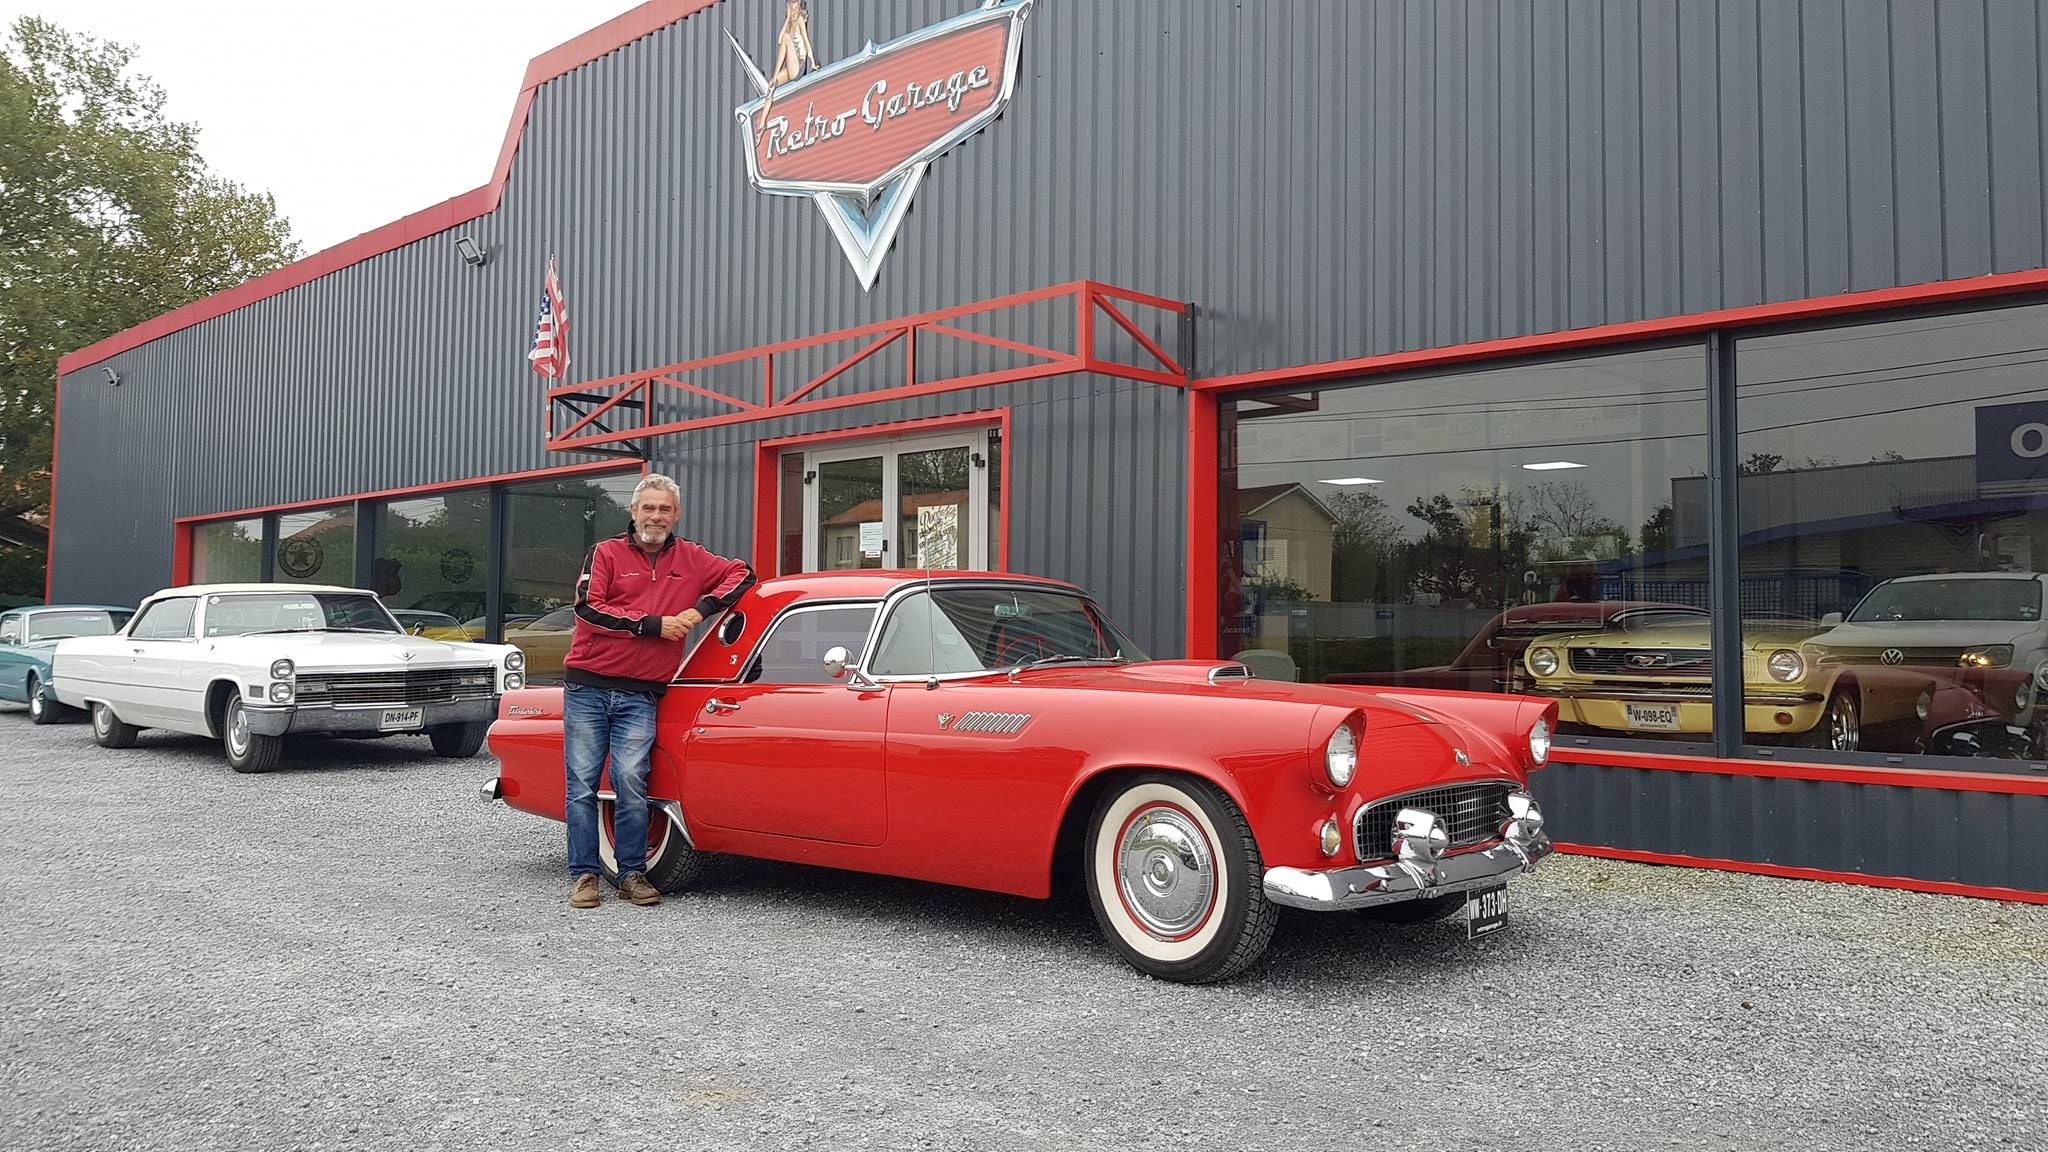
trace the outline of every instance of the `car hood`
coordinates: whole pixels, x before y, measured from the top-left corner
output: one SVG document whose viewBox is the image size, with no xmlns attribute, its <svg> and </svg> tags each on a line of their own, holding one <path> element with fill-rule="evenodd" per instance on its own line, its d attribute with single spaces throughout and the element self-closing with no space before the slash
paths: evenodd
<svg viewBox="0 0 2048 1152">
<path fill-rule="evenodd" d="M 2036 631 L 2034 626 L 2022 621 L 1872 621 L 1839 625 L 1811 638 L 1810 642 L 1817 645 L 1846 647 L 1957 648 L 1998 644 L 2022 644 Z"/>
<path fill-rule="evenodd" d="M 262 664 L 281 658 L 292 658 L 302 676 L 308 669 L 391 666 L 418 667 L 494 664 L 502 647 L 451 642 L 395 633 L 275 633 L 218 638 L 204 642 L 222 657 Z"/>
<path fill-rule="evenodd" d="M 1538 638 L 1528 646 L 1613 649 L 1618 650 L 1659 649 L 1706 649 L 1711 647 L 1711 631 L 1707 625 L 1626 632 L 1598 631 L 1552 635 Z M 1743 642 L 1747 648 L 1754 650 L 1794 647 L 1810 637 L 1810 632 L 1759 628 L 1744 631 Z"/>
</svg>

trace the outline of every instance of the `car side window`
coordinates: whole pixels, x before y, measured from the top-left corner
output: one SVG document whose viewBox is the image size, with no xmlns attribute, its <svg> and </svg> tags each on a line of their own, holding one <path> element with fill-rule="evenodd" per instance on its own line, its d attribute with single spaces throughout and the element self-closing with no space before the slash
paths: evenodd
<svg viewBox="0 0 2048 1152">
<path fill-rule="evenodd" d="M 22 632 L 22 618 L 17 615 L 0 620 L 0 644 L 20 644 Z"/>
<path fill-rule="evenodd" d="M 130 633 L 130 639 L 185 639 L 191 636 L 196 599 L 187 597 L 158 601 L 146 608 Z"/>
<path fill-rule="evenodd" d="M 983 671 L 986 667 L 971 643 L 948 614 L 935 608 L 928 594 L 920 592 L 903 600 L 889 617 L 869 672 L 874 676 L 939 675 Z"/>
<path fill-rule="evenodd" d="M 774 623 L 749 665 L 743 682 L 784 685 L 837 683 L 823 668 L 824 654 L 834 647 L 845 647 L 850 655 L 849 666 L 860 660 L 876 609 L 874 605 L 851 605 L 838 607 L 792 610 Z"/>
</svg>

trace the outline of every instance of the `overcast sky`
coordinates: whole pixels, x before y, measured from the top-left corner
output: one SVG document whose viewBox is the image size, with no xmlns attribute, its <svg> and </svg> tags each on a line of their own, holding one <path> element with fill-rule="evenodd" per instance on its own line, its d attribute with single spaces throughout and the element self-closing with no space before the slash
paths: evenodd
<svg viewBox="0 0 2048 1152">
<path fill-rule="evenodd" d="M 38 15 L 66 28 L 137 47 L 136 69 L 166 89 L 169 115 L 200 127 L 199 147 L 213 170 L 251 189 L 270 191 L 308 255 L 488 182 L 527 64 L 533 57 L 636 6 L 638 0 L 412 0 L 360 0 L 347 4 L 308 4 L 230 0 L 0 0 L 0 23 L 10 26 L 20 15 Z"/>
</svg>

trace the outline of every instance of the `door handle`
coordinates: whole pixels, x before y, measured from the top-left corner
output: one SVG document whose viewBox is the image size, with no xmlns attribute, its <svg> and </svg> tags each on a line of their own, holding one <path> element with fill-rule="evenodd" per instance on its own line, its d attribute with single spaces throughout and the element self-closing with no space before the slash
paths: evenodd
<svg viewBox="0 0 2048 1152">
<path fill-rule="evenodd" d="M 737 711 L 741 705 L 735 702 L 716 699 L 712 699 L 707 702 L 705 710 L 709 713 L 718 714 L 733 712 Z"/>
<path fill-rule="evenodd" d="M 132 653 L 139 655 L 144 653 L 148 650 L 143 647 L 136 647 L 131 649 Z"/>
</svg>

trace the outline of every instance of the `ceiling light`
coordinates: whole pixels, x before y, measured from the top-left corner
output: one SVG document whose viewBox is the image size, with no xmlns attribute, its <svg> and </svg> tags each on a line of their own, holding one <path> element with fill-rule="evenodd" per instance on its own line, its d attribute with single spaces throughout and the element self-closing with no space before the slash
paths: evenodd
<svg viewBox="0 0 2048 1152">
<path fill-rule="evenodd" d="M 1336 486 L 1358 486 L 1384 483 L 1381 480 L 1361 477 L 1348 477 L 1346 478 L 1324 479 L 1318 483 Z"/>
<path fill-rule="evenodd" d="M 1545 471 L 1575 469 L 1587 467 L 1585 464 L 1567 461 L 1551 461 L 1526 464 L 1520 466 L 1523 470 L 1540 471 Z"/>
</svg>

